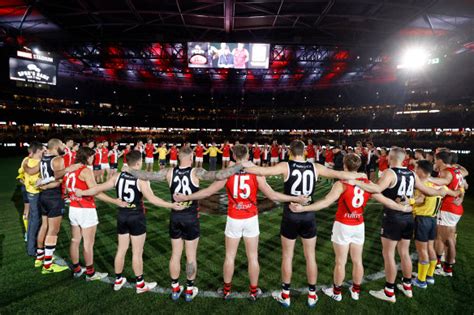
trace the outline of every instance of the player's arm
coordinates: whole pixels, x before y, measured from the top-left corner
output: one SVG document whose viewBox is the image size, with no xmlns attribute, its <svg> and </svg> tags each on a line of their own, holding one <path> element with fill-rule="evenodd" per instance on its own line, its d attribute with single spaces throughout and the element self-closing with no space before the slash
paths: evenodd
<svg viewBox="0 0 474 315">
<path fill-rule="evenodd" d="M 441 177 L 435 177 L 437 178 L 431 177 L 428 180 L 436 185 L 441 186 L 449 185 L 451 182 L 453 178 L 451 173 L 449 172 L 444 171 L 440 172 Z"/>
<path fill-rule="evenodd" d="M 79 177 L 84 180 L 89 188 L 92 188 L 97 186 L 93 173 L 89 168 L 86 168 L 81 171 Z M 126 207 L 128 204 L 120 199 L 111 197 L 102 192 L 98 193 L 95 197 L 100 200 L 109 203 L 114 204 L 120 207 Z"/>
<path fill-rule="evenodd" d="M 460 171 L 463 177 L 467 177 L 469 174 L 468 170 L 464 167 L 458 164 L 453 165 L 458 168 Z"/>
<path fill-rule="evenodd" d="M 448 188 L 442 189 L 436 189 L 429 187 L 425 186 L 423 183 L 415 173 L 415 188 L 419 190 L 422 193 L 427 196 L 444 196 L 449 193 L 450 194 L 454 194 L 455 197 L 460 194 L 456 194 L 454 192 L 450 192 Z"/>
<path fill-rule="evenodd" d="M 173 199 L 179 202 L 189 201 L 194 200 L 199 200 L 207 198 L 211 196 L 219 191 L 225 187 L 226 181 L 227 180 L 222 180 L 218 181 L 215 181 L 209 186 L 208 187 L 190 195 L 178 194 L 173 195 Z"/>
<path fill-rule="evenodd" d="M 386 197 L 379 193 L 377 194 L 372 194 L 372 198 L 379 202 L 386 207 L 392 210 L 400 211 L 405 212 L 410 212 L 412 211 L 412 207 L 410 205 L 398 203 Z"/>
<path fill-rule="evenodd" d="M 119 175 L 118 173 L 113 175 L 110 179 L 103 183 L 95 186 L 86 190 L 84 190 L 76 189 L 75 193 L 78 197 L 87 196 L 94 196 L 102 192 L 110 190 L 114 188 L 115 187 L 115 183 Z"/>
<path fill-rule="evenodd" d="M 143 195 L 147 201 L 158 207 L 161 207 L 176 210 L 182 210 L 187 208 L 177 203 L 174 203 L 168 202 L 160 198 L 155 195 L 154 194 L 150 186 L 150 182 L 148 181 L 139 180 L 138 184 Z"/>
<path fill-rule="evenodd" d="M 220 149 L 216 148 L 216 151 L 221 154 L 223 154 L 223 151 Z"/>
<path fill-rule="evenodd" d="M 167 176 L 168 172 L 172 170 L 172 168 L 167 168 L 154 172 L 148 172 L 140 170 L 135 170 L 129 169 L 126 171 L 141 180 L 146 181 L 151 181 L 162 182 L 167 180 Z"/>
<path fill-rule="evenodd" d="M 26 174 L 33 175 L 38 173 L 40 169 L 40 163 L 39 163 L 35 166 L 34 167 L 30 167 L 28 166 L 28 162 L 30 158 L 28 158 L 23 161 L 22 166 Z"/>
<path fill-rule="evenodd" d="M 265 177 L 261 176 L 258 176 L 257 179 L 259 190 L 268 198 L 274 201 L 283 202 L 291 202 L 300 204 L 304 204 L 308 202 L 309 198 L 305 196 L 301 195 L 302 196 L 291 196 L 287 195 L 274 191 L 271 187 L 266 181 Z"/>
<path fill-rule="evenodd" d="M 318 211 L 325 208 L 329 207 L 333 203 L 339 199 L 341 195 L 344 191 L 344 188 L 342 183 L 338 181 L 332 187 L 331 191 L 322 199 L 317 201 L 310 205 L 304 206 L 292 203 L 290 206 L 290 210 L 294 212 L 299 212 Z"/>
<path fill-rule="evenodd" d="M 415 203 L 415 205 L 420 205 L 424 204 L 425 200 L 425 195 L 424 195 L 418 190 L 416 190 L 415 193 L 414 197 Z"/>
<path fill-rule="evenodd" d="M 195 168 L 194 170 L 194 174 L 198 179 L 211 181 L 222 180 L 226 179 L 236 173 L 240 171 L 243 167 L 241 164 L 235 164 L 224 169 L 217 171 L 206 171 L 205 169 L 201 168 Z"/>
<path fill-rule="evenodd" d="M 204 151 L 206 152 L 203 152 L 203 155 L 207 155 L 210 151 L 210 148 L 208 148 Z"/>
<path fill-rule="evenodd" d="M 335 178 L 345 180 L 355 179 L 359 177 L 360 174 L 356 173 L 349 172 L 343 171 L 336 171 L 332 169 L 326 167 L 318 163 L 314 163 L 316 169 L 319 175 L 323 177 L 330 178 Z"/>
<path fill-rule="evenodd" d="M 383 172 L 381 177 L 376 184 L 372 182 L 366 183 L 361 181 L 353 180 L 349 180 L 348 183 L 352 185 L 355 185 L 368 192 L 375 194 L 381 193 L 391 185 L 394 179 L 394 175 L 393 172 Z"/>
<path fill-rule="evenodd" d="M 254 174 L 258 176 L 270 176 L 285 175 L 285 173 L 287 169 L 287 162 L 281 162 L 277 164 L 277 165 L 269 167 L 251 166 L 252 167 L 245 168 L 245 171 L 251 174 Z M 245 162 L 252 166 L 253 164 L 254 163 L 249 162 Z"/>
</svg>

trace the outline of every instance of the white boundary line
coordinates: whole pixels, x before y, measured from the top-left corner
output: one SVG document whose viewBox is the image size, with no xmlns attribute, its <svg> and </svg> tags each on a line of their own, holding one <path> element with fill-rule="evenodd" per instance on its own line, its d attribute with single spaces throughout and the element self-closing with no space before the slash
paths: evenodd
<svg viewBox="0 0 474 315">
<path fill-rule="evenodd" d="M 365 283 L 375 281 L 381 279 L 385 277 L 385 271 L 380 271 L 375 273 L 368 275 L 363 278 L 362 284 Z M 209 298 L 221 298 L 223 297 L 216 292 L 218 291 L 199 291 L 199 296 Z M 171 289 L 157 286 L 149 292 L 170 295 L 171 293 Z M 232 292 L 232 298 L 241 299 L 248 297 L 248 293 L 236 292 Z M 101 282 L 111 285 L 114 284 L 115 279 L 109 276 L 102 279 L 101 278 Z M 62 258 L 58 256 L 55 256 L 55 263 L 59 265 L 68 265 L 66 261 Z M 298 292 L 299 294 L 303 294 L 307 292 L 307 288 L 298 288 L 290 290 L 293 292 Z M 270 297 L 275 290 L 271 290 L 263 293 L 261 297 L 264 298 Z M 123 286 L 130 289 L 135 289 L 135 287 L 132 283 L 128 282 Z M 330 287 L 325 285 L 317 285 L 316 291 Z M 411 253 L 411 260 L 416 260 L 418 256 L 417 253 Z M 344 281 L 343 286 L 348 287 L 352 284 Z M 397 270 L 401 270 L 400 264 L 397 264 Z"/>
</svg>

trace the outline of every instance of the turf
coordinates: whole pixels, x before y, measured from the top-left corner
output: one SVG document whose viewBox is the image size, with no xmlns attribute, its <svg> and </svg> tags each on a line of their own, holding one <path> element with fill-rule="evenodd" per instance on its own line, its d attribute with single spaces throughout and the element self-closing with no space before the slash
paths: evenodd
<svg viewBox="0 0 474 315">
<path fill-rule="evenodd" d="M 264 298 L 254 303 L 241 299 L 226 301 L 215 298 L 198 297 L 191 303 L 171 301 L 167 295 L 151 293 L 139 295 L 129 288 L 115 293 L 108 284 L 73 280 L 68 272 L 50 275 L 43 275 L 33 267 L 33 260 L 25 254 L 21 217 L 22 207 L 21 194 L 16 187 L 15 178 L 20 158 L 2 158 L 0 162 L 3 170 L 0 177 L 0 313 L 74 313 L 78 314 L 99 313 L 176 313 L 239 314 L 286 313 L 304 314 L 312 312 L 347 313 L 353 314 L 382 313 L 472 314 L 474 310 L 473 296 L 474 268 L 470 263 L 474 260 L 473 246 L 474 242 L 474 215 L 471 210 L 474 205 L 474 199 L 465 200 L 466 213 L 460 223 L 458 233 L 458 254 L 454 278 L 436 278 L 436 285 L 424 291 L 415 289 L 414 298 L 410 300 L 400 295 L 395 306 L 368 296 L 368 289 L 381 289 L 384 279 L 364 283 L 361 300 L 357 302 L 351 300 L 346 288 L 343 294 L 344 300 L 339 303 L 331 300 L 319 292 L 320 301 L 314 311 L 306 308 L 306 295 L 295 295 L 290 309 L 283 309 L 270 298 Z M 200 290 L 214 291 L 221 285 L 224 250 L 224 237 L 225 215 L 219 214 L 203 214 L 201 216 L 201 237 L 198 253 L 198 277 L 196 284 Z M 170 254 L 170 244 L 167 227 L 169 214 L 167 210 L 149 206 L 147 215 L 148 231 L 144 257 L 146 279 L 156 281 L 163 287 L 169 286 L 168 261 Z M 261 233 L 259 250 L 261 269 L 260 285 L 264 291 L 278 289 L 280 282 L 280 249 L 279 230 L 282 206 L 276 205 L 273 209 L 260 215 L 260 225 Z M 104 203 L 98 201 L 99 224 L 95 248 L 96 270 L 113 273 L 113 259 L 116 248 L 116 209 Z M 331 285 L 334 256 L 330 239 L 331 227 L 335 210 L 334 206 L 317 214 L 318 232 L 317 255 L 319 272 L 318 285 Z M 380 272 L 383 268 L 379 235 L 381 212 L 381 205 L 371 202 L 366 209 L 366 241 L 364 249 L 365 275 Z M 245 254 L 242 244 L 237 257 L 233 288 L 237 291 L 246 292 L 248 283 Z M 304 288 L 306 284 L 304 259 L 301 244 L 298 242 L 295 252 L 293 282 L 293 288 Z M 67 259 L 70 233 L 68 221 L 64 219 L 56 254 Z M 154 193 L 169 200 L 169 191 L 165 184 L 153 184 Z M 325 194 L 331 187 L 325 182 L 317 185 L 317 198 Z M 268 180 L 274 189 L 282 190 L 281 178 L 272 178 Z M 131 278 L 131 256 L 128 254 L 124 275 Z M 349 262 L 346 279 L 350 281 L 350 266 Z M 221 213 L 225 206 L 220 204 Z M 182 274 L 181 281 L 186 280 Z"/>
</svg>

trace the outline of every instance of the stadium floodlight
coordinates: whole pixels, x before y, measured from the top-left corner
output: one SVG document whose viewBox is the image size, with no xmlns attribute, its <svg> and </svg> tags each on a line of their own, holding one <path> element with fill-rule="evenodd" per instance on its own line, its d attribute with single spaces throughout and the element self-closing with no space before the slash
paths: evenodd
<svg viewBox="0 0 474 315">
<path fill-rule="evenodd" d="M 418 70 L 427 64 L 429 55 L 427 51 L 420 47 L 414 47 L 406 50 L 402 56 L 401 60 L 401 64 L 397 65 L 398 70 L 399 69 Z"/>
</svg>

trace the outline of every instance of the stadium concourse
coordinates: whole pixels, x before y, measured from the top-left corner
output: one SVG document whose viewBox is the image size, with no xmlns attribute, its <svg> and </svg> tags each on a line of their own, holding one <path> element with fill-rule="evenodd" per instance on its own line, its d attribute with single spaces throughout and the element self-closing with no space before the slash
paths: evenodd
<svg viewBox="0 0 474 315">
<path fill-rule="evenodd" d="M 357 1 L 341 0 L 224 0 L 218 1 L 6 0 L 0 7 L 0 313 L 160 313 L 235 314 L 383 313 L 474 314 L 473 259 L 474 200 L 469 183 L 473 168 L 474 58 L 474 5 L 466 0 Z"/>
</svg>

